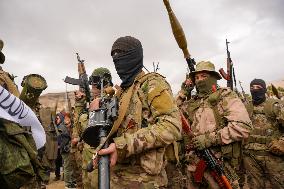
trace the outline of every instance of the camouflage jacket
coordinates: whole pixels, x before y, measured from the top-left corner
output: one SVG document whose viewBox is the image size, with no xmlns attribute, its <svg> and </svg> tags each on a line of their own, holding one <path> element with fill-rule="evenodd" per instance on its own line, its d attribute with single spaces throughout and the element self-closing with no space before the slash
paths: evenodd
<svg viewBox="0 0 284 189">
<path fill-rule="evenodd" d="M 266 101 L 259 105 L 255 106 L 253 106 L 253 110 L 251 116 L 251 118 L 254 128 L 249 138 L 248 142 L 245 146 L 245 149 L 249 150 L 262 151 L 269 151 L 270 142 L 280 140 L 283 135 L 284 129 L 284 106 L 283 101 L 281 101 L 273 99 L 267 99 Z"/>
<path fill-rule="evenodd" d="M 177 140 L 181 139 L 181 126 L 180 115 L 176 104 L 174 100 L 170 86 L 162 76 L 156 73 L 145 74 L 142 71 L 136 78 L 134 82 L 134 90 L 127 110 L 123 120 L 117 132 L 117 136 L 113 139 L 116 145 L 118 153 L 118 162 L 122 164 L 136 165 L 141 166 L 145 173 L 155 175 L 160 173 L 164 164 L 164 159 L 165 147 Z M 119 94 L 120 104 L 125 102 L 120 101 L 128 91 L 129 88 Z"/>
</svg>

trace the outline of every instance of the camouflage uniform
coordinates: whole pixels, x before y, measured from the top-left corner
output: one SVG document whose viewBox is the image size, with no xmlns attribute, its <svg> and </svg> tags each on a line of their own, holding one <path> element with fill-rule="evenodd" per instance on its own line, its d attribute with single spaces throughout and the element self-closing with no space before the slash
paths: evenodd
<svg viewBox="0 0 284 189">
<path fill-rule="evenodd" d="M 80 141 L 76 147 L 77 148 L 73 147 L 73 151 L 74 149 L 76 155 L 75 157 L 77 161 L 77 165 L 80 167 L 84 189 L 91 189 L 98 188 L 98 171 L 97 169 L 92 171 L 93 172 L 87 172 L 87 166 L 91 161 L 92 163 L 92 159 L 94 152 L 94 148 L 93 148 L 87 144 L 82 141 Z M 89 119 L 88 118 L 88 113 L 85 109 L 86 104 L 85 103 L 85 99 L 80 99 L 82 100 L 76 100 L 75 105 L 75 116 L 76 114 L 75 123 L 75 127 L 73 131 L 73 138 L 80 138 L 82 135 L 83 131 L 87 128 Z M 106 73 L 110 74 L 110 71 L 106 68 L 98 68 L 93 71 L 92 76 L 101 76 Z"/>
<path fill-rule="evenodd" d="M 251 117 L 254 127 L 248 142 L 245 146 L 244 155 L 244 164 L 246 171 L 247 181 L 245 187 L 248 188 L 271 188 L 276 189 L 284 187 L 284 163 L 283 159 L 284 149 L 283 139 L 284 123 L 284 108 L 283 101 L 272 99 L 267 99 L 266 101 L 256 106 L 253 106 L 253 111 Z"/>
<path fill-rule="evenodd" d="M 196 172 L 200 171 L 197 166 L 200 160 L 200 158 L 194 149 L 209 149 L 215 156 L 215 157 L 220 159 L 225 171 L 225 174 L 233 188 L 239 188 L 239 179 L 238 174 L 241 157 L 241 140 L 248 138 L 251 127 L 251 121 L 244 105 L 235 93 L 228 88 L 215 88 L 217 84 L 217 79 L 221 79 L 221 77 L 215 70 L 214 64 L 210 62 L 199 62 L 196 67 L 196 71 L 191 73 L 191 77 L 194 77 L 196 73 L 205 72 L 209 74 L 210 77 L 203 81 L 204 82 L 210 83 L 209 78 L 213 81 L 208 87 L 207 93 L 201 93 L 202 88 L 196 84 L 198 93 L 187 102 L 187 111 L 185 115 L 191 125 L 192 133 L 194 136 L 192 141 L 188 141 L 188 145 L 193 143 L 193 148 L 188 148 L 186 155 L 188 183 L 188 188 L 220 188 L 207 169 L 204 172 L 202 183 L 196 183 L 193 176 Z M 201 147 L 195 144 L 199 141 L 205 145 Z"/>
<path fill-rule="evenodd" d="M 122 80 L 121 89 L 118 93 L 120 107 L 125 103 L 125 99 L 130 94 L 130 101 L 122 122 L 118 128 L 116 137 L 113 138 L 117 150 L 118 158 L 116 165 L 111 170 L 111 188 L 166 188 L 168 180 L 165 170 L 166 161 L 164 160 L 166 147 L 181 138 L 181 128 L 179 112 L 174 100 L 170 86 L 162 76 L 156 73 L 145 74 L 142 70 L 143 64 L 142 46 L 139 40 L 129 36 L 118 38 L 112 48 L 112 56 L 117 72 Z"/>
</svg>

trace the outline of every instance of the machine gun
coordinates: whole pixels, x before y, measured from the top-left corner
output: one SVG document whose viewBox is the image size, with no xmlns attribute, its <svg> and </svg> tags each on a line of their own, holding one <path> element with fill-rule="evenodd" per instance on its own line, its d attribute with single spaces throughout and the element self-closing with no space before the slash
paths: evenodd
<svg viewBox="0 0 284 189">
<path fill-rule="evenodd" d="M 117 119 L 118 115 L 118 101 L 116 97 L 103 95 L 104 87 L 107 83 L 105 82 L 111 82 L 110 79 L 111 78 L 109 74 L 105 74 L 101 77 L 97 76 L 93 76 L 92 81 L 98 85 L 101 89 L 101 97 L 99 109 L 94 110 L 89 113 L 89 120 L 88 127 L 84 131 L 82 135 L 83 140 L 92 147 L 96 147 L 103 143 L 104 143 L 103 148 L 108 148 L 108 142 L 105 142 L 109 132 L 111 129 L 115 120 Z M 99 158 L 98 167 L 98 188 L 103 189 L 110 189 L 109 155 L 104 155 Z M 87 171 L 89 172 L 93 171 L 93 162 L 91 161 L 87 167 Z"/>
<path fill-rule="evenodd" d="M 88 75 L 86 73 L 84 62 L 84 60 L 81 60 L 79 55 L 80 54 L 76 53 L 78 62 L 78 67 L 79 79 L 72 78 L 68 76 L 67 75 L 63 82 L 74 85 L 79 85 L 79 89 L 86 94 L 86 101 L 89 103 L 91 100 L 90 88 L 89 86 Z"/>
</svg>

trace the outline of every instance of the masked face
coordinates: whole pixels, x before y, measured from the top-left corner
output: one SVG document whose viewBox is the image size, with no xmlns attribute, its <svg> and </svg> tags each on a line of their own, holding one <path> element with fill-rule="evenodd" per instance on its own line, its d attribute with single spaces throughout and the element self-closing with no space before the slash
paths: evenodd
<svg viewBox="0 0 284 189">
<path fill-rule="evenodd" d="M 121 86 L 121 87 L 126 88 L 132 85 L 134 81 L 136 76 L 141 72 L 143 65 L 143 52 L 142 48 L 136 48 L 138 49 L 133 49 L 123 53 L 117 55 L 113 55 L 113 60 L 117 73 L 122 81 Z"/>
<path fill-rule="evenodd" d="M 252 100 L 254 105 L 258 105 L 264 102 L 266 99 L 265 92 L 266 94 L 266 88 L 264 88 L 260 85 L 256 84 L 254 84 L 250 86 L 250 91 L 252 96 Z"/>
<path fill-rule="evenodd" d="M 217 79 L 209 74 L 205 72 L 200 72 L 195 75 L 195 80 L 196 88 L 198 92 L 198 95 L 201 96 L 201 97 L 212 93 L 212 88 L 217 86 Z"/>
</svg>

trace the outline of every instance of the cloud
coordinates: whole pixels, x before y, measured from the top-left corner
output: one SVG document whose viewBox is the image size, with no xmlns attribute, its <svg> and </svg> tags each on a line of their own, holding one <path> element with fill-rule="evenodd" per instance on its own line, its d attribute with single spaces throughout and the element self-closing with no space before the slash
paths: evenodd
<svg viewBox="0 0 284 189">
<path fill-rule="evenodd" d="M 0 5 L 0 37 L 6 42 L 3 50 L 7 58 L 3 68 L 19 77 L 15 79 L 18 85 L 25 74 L 36 73 L 43 75 L 47 80 L 48 88 L 45 92 L 57 92 L 65 90 L 65 85 L 62 80 L 67 75 L 77 78 L 77 62 L 75 53 L 79 52 L 82 59 L 86 59 L 86 68 L 89 75 L 95 67 L 106 66 L 113 72 L 115 84 L 120 82 L 115 71 L 110 54 L 111 47 L 116 38 L 127 35 L 132 35 L 141 40 L 144 50 L 144 65 L 152 71 L 152 62 L 159 62 L 160 73 L 166 76 L 172 86 L 174 93 L 178 90 L 187 70 L 185 60 L 172 35 L 167 13 L 162 0 L 158 1 L 147 0 L 143 1 L 123 0 L 119 1 L 113 0 L 104 1 L 92 0 L 77 1 L 73 0 L 30 0 L 26 1 L 16 0 L 1 0 Z M 242 81 L 246 90 L 250 81 L 256 77 L 262 78 L 268 81 L 282 79 L 284 69 L 280 66 L 283 53 L 284 32 L 284 3 L 280 0 L 252 0 L 244 1 L 222 0 L 206 0 L 202 1 L 194 0 L 182 0 L 178 1 L 171 1 L 172 8 L 182 25 L 188 41 L 189 51 L 196 60 L 212 60 L 218 69 L 226 66 L 225 38 L 231 42 L 229 47 L 234 64 L 238 80 Z M 77 87 L 68 86 L 69 90 Z M 222 81 L 221 85 L 225 85 L 226 81 Z"/>
</svg>

